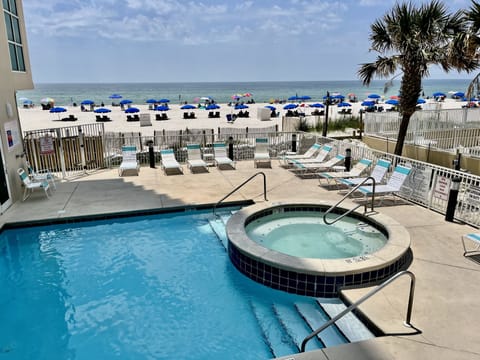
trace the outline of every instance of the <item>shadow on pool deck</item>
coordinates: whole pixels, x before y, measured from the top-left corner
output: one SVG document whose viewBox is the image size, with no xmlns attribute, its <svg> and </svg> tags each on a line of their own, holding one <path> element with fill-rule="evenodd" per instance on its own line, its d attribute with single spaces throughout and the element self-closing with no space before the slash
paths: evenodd
<svg viewBox="0 0 480 360">
<path fill-rule="evenodd" d="M 361 311 L 386 334 L 397 334 L 356 343 L 329 348 L 309 353 L 284 357 L 291 359 L 367 360 L 378 359 L 480 359 L 480 344 L 478 334 L 480 319 L 479 303 L 480 295 L 480 264 L 463 256 L 461 235 L 478 230 L 465 225 L 445 221 L 442 215 L 412 204 L 389 204 L 375 209 L 393 218 L 407 228 L 411 236 L 411 246 L 414 258 L 409 270 L 417 276 L 417 282 L 412 319 L 412 324 L 422 332 L 410 336 L 412 330 L 403 326 L 408 298 L 409 278 L 400 279 L 378 293 L 360 307 Z M 255 169 L 252 161 L 237 162 L 237 169 L 228 171 L 211 168 L 209 173 L 191 174 L 185 167 L 185 175 L 165 176 L 160 168 L 154 169 L 142 167 L 139 176 L 119 177 L 116 169 L 99 171 L 79 179 L 60 182 L 51 199 L 47 200 L 42 192 L 37 192 L 24 202 L 17 202 L 0 217 L 2 223 L 66 217 L 149 209 L 163 209 L 188 205 L 213 204 L 259 170 L 267 175 L 267 194 L 269 202 L 311 200 L 340 200 L 337 191 L 323 188 L 316 179 L 299 179 L 290 172 L 280 167 L 278 161 L 272 161 L 272 168 Z M 226 201 L 251 200 L 263 202 L 263 180 L 259 175 Z M 370 289 L 344 290 L 344 295 L 351 301 L 357 300 Z M 343 207 L 353 206 L 353 201 L 347 201 Z"/>
</svg>

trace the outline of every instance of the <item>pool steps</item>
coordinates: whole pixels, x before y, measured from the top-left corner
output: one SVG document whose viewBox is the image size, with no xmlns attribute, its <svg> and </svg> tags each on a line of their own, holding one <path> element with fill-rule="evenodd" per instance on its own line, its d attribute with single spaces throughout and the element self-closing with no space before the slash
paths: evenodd
<svg viewBox="0 0 480 360">
<path fill-rule="evenodd" d="M 290 308 L 282 304 L 272 304 L 268 305 L 251 301 L 252 310 L 257 320 L 265 341 L 268 345 L 274 357 L 279 357 L 300 352 L 301 343 L 305 337 L 346 307 L 339 299 L 312 299 L 311 302 L 296 303 L 294 307 Z M 371 333 L 352 313 L 344 320 L 340 320 L 335 324 L 326 329 L 319 334 L 319 338 L 311 340 L 307 345 L 307 351 L 333 346 L 350 342 L 365 340 L 374 337 Z M 209 221 L 212 229 L 226 250 L 228 246 L 228 242 L 225 225 L 232 213 L 222 213 L 218 218 Z"/>
</svg>

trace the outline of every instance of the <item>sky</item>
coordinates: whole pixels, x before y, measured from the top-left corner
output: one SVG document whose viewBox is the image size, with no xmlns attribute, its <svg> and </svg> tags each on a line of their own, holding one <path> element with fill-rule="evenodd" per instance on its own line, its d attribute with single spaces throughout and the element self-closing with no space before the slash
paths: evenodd
<svg viewBox="0 0 480 360">
<path fill-rule="evenodd" d="M 188 82 L 284 81 L 358 80 L 357 72 L 360 64 L 373 61 L 377 54 L 369 51 L 370 25 L 390 10 L 395 2 L 390 0 L 289 0 L 225 1 L 207 0 L 189 1 L 167 0 L 23 0 L 23 4 L 33 78 L 35 83 Z M 468 74 L 454 72 L 447 74 L 433 67 L 430 79 L 471 78 Z M 447 7 L 451 11 L 468 8 L 471 3 L 466 0 L 449 0 Z"/>
</svg>

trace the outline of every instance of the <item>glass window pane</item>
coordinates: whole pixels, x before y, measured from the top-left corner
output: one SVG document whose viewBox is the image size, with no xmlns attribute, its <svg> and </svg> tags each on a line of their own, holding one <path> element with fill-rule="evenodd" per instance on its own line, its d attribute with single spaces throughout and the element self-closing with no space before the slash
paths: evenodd
<svg viewBox="0 0 480 360">
<path fill-rule="evenodd" d="M 7 0 L 3 0 L 3 8 L 6 10 L 10 10 L 9 3 L 9 1 Z"/>
<path fill-rule="evenodd" d="M 14 37 L 12 27 L 11 16 L 6 13 L 4 13 L 5 17 L 5 21 L 7 34 L 7 37 L 9 41 L 14 41 Z"/>
<path fill-rule="evenodd" d="M 17 45 L 16 47 L 17 51 L 16 52 L 17 56 L 18 70 L 21 71 L 25 71 L 25 66 L 23 54 L 23 47 Z"/>
<path fill-rule="evenodd" d="M 14 41 L 18 44 L 22 44 L 21 38 L 20 31 L 19 21 L 18 18 L 12 17 L 12 25 L 14 36 Z"/>
<path fill-rule="evenodd" d="M 9 43 L 9 48 L 11 63 L 12 67 L 12 70 L 16 71 L 18 70 L 18 66 L 16 58 L 15 45 L 11 43 Z"/>
<path fill-rule="evenodd" d="M 10 12 L 16 15 L 18 15 L 17 13 L 16 0 L 10 0 Z"/>
</svg>

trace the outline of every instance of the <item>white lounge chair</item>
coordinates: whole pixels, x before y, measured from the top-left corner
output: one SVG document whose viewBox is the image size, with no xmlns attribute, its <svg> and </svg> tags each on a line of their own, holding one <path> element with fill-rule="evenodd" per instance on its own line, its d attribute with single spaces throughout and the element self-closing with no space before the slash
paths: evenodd
<svg viewBox="0 0 480 360">
<path fill-rule="evenodd" d="M 306 158 L 298 158 L 286 157 L 285 159 L 286 163 L 290 165 L 294 165 L 298 162 L 305 163 L 320 163 L 324 161 L 332 150 L 332 146 L 328 145 L 323 145 L 318 151 L 316 155 L 317 156 Z"/>
<path fill-rule="evenodd" d="M 325 172 L 321 172 L 317 173 L 319 180 L 320 184 L 322 184 L 322 180 L 326 180 L 328 185 L 332 180 L 336 184 L 338 184 L 338 179 L 352 178 L 360 176 L 363 172 L 367 170 L 372 163 L 372 161 L 368 159 L 361 159 L 352 167 L 350 171 Z"/>
<path fill-rule="evenodd" d="M 254 167 L 257 168 L 259 163 L 263 163 L 271 167 L 271 160 L 269 152 L 268 139 L 269 138 L 256 138 L 255 140 L 254 161 Z"/>
<path fill-rule="evenodd" d="M 124 172 L 128 171 L 130 172 L 134 172 L 136 176 L 137 175 L 139 174 L 140 166 L 137 160 L 136 153 L 137 153 L 136 148 L 135 146 L 123 146 L 122 149 L 122 161 L 119 167 L 119 176 L 123 176 Z"/>
<path fill-rule="evenodd" d="M 290 158 L 290 160 L 297 159 L 304 159 L 311 158 L 321 149 L 321 145 L 317 143 L 315 143 L 303 154 L 298 154 L 295 152 L 285 152 L 281 158 L 286 163 Z"/>
<path fill-rule="evenodd" d="M 235 161 L 234 161 L 227 156 L 225 144 L 221 143 L 215 143 L 213 144 L 214 154 L 214 161 L 217 167 L 219 167 L 223 165 L 227 165 L 232 167 L 235 168 Z"/>
<path fill-rule="evenodd" d="M 167 175 L 169 170 L 175 170 L 183 174 L 183 168 L 178 162 L 175 157 L 173 149 L 165 149 L 160 151 L 161 157 L 161 166 L 165 174 Z"/>
<path fill-rule="evenodd" d="M 188 157 L 187 162 L 187 166 L 190 170 L 192 173 L 194 168 L 202 168 L 206 170 L 208 173 L 208 164 L 202 159 L 200 145 L 198 144 L 187 144 L 187 153 Z"/>
<path fill-rule="evenodd" d="M 381 184 L 384 180 L 385 176 L 390 168 L 391 162 L 390 160 L 383 159 L 379 159 L 374 167 L 371 172 L 369 176 L 373 178 L 376 184 Z M 361 183 L 367 179 L 367 177 L 359 177 L 357 178 L 346 178 L 338 179 L 338 182 L 345 185 L 353 187 Z M 365 185 L 369 185 L 371 182 L 370 180 L 364 183 Z"/>
<path fill-rule="evenodd" d="M 54 176 L 49 169 L 44 169 L 36 171 L 34 170 L 29 161 L 26 161 L 27 170 L 28 170 L 31 180 L 35 182 L 47 181 L 53 188 L 54 189 L 56 189 L 56 186 Z"/>
<path fill-rule="evenodd" d="M 384 198 L 389 195 L 395 196 L 400 190 L 406 179 L 410 173 L 411 168 L 406 167 L 401 165 L 397 165 L 389 179 L 385 185 L 374 185 L 361 186 L 356 190 L 364 195 L 365 199 L 370 196 L 381 197 L 380 204 Z"/>
<path fill-rule="evenodd" d="M 32 181 L 27 174 L 23 168 L 18 168 L 17 172 L 23 184 L 24 188 L 24 192 L 22 201 L 25 201 L 31 194 L 36 189 L 43 189 L 47 198 L 49 198 L 48 190 L 50 189 L 50 186 L 47 180 L 39 181 Z"/>
<path fill-rule="evenodd" d="M 299 176 L 304 176 L 309 173 L 313 174 L 318 171 L 327 171 L 337 166 L 344 161 L 345 157 L 344 155 L 337 154 L 336 156 L 324 162 L 319 162 L 299 161 L 297 160 L 293 163 L 295 167 L 291 171 L 295 172 Z"/>
<path fill-rule="evenodd" d="M 470 233 L 472 234 L 467 234 L 462 236 L 462 242 L 464 250 L 464 256 L 468 256 L 476 253 L 477 255 L 480 251 L 480 234 L 478 233 Z M 473 242 L 477 246 L 473 249 L 467 249 L 466 241 Z"/>
</svg>

